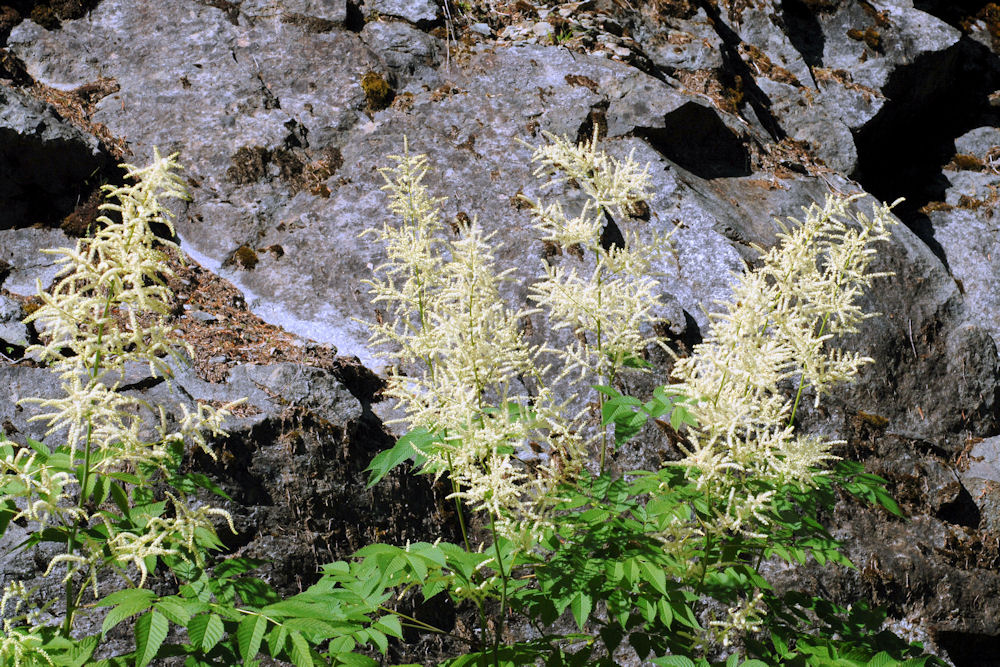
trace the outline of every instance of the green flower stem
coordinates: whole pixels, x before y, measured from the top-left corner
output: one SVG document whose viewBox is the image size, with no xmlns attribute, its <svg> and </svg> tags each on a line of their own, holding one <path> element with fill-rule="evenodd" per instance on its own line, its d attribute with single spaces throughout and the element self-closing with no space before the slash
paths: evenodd
<svg viewBox="0 0 1000 667">
<path fill-rule="evenodd" d="M 80 492 L 78 498 L 78 508 L 83 509 L 86 501 L 86 492 L 89 482 L 91 470 L 93 422 L 88 418 L 84 457 L 83 474 L 80 484 Z M 79 595 L 74 601 L 74 586 L 72 576 L 68 576 L 64 588 L 66 607 L 66 612 L 62 627 L 62 635 L 68 639 L 72 630 L 74 617 L 80 601 Z M 101 322 L 98 328 L 97 343 L 98 350 L 95 354 L 94 364 L 91 370 L 91 381 L 96 381 L 100 371 L 102 359 L 101 350 L 105 321 L 110 311 L 112 293 L 109 289 L 104 305 Z M 79 529 L 79 522 L 75 522 L 68 537 L 66 554 L 72 556 L 77 546 L 76 541 Z"/>
<path fill-rule="evenodd" d="M 602 427 L 601 434 L 600 473 L 604 474 L 608 439 L 607 427 Z M 600 316 L 595 317 L 596 325 L 598 364 L 603 364 L 602 337 L 602 330 Z M 597 312 L 600 313 L 603 293 L 603 284 L 601 272 L 598 270 L 597 281 Z M 603 416 L 604 394 L 598 391 L 598 397 L 599 415 Z M 600 252 L 595 247 L 596 261 L 600 268 Z M 609 376 L 606 383 L 611 386 L 611 374 L 609 370 Z M 599 381 L 604 379 L 599 376 Z"/>
<path fill-rule="evenodd" d="M 454 479 L 452 472 L 453 466 L 450 452 L 446 452 L 446 458 L 449 470 L 449 480 L 451 484 L 458 517 L 464 545 L 467 553 L 472 553 L 471 547 L 468 537 L 468 533 L 461 504 L 461 500 L 458 494 L 460 490 L 458 484 Z M 476 600 L 481 629 L 480 638 L 481 642 L 485 635 L 487 626 L 485 610 L 482 601 Z"/>
<path fill-rule="evenodd" d="M 465 521 L 460 499 L 458 494 L 460 490 L 457 483 L 454 479 L 452 473 L 452 461 L 450 452 L 446 452 L 446 459 L 448 463 L 449 471 L 449 481 L 452 487 L 453 497 L 455 503 L 464 545 L 467 552 L 472 553 Z"/>
<path fill-rule="evenodd" d="M 491 515 L 490 520 L 490 524 L 497 561 L 497 568 L 501 576 L 502 584 L 500 607 L 497 622 L 497 628 L 494 639 L 494 664 L 499 667 L 499 646 L 503 636 L 504 632 L 508 586 L 508 573 L 504 570 L 495 523 L 495 518 Z"/>
</svg>

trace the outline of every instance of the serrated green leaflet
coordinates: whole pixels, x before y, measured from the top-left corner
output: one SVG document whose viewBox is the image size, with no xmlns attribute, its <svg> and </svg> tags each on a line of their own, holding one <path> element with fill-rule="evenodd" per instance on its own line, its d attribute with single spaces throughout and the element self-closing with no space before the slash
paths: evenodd
<svg viewBox="0 0 1000 667">
<path fill-rule="evenodd" d="M 202 651 L 207 652 L 221 640 L 224 634 L 224 626 L 219 616 L 213 613 L 197 615 L 188 622 L 187 629 L 189 640 Z"/>
<path fill-rule="evenodd" d="M 101 632 L 104 636 L 113 628 L 123 621 L 146 610 L 151 606 L 155 596 L 152 592 L 144 589 L 127 589 L 110 595 L 101 601 L 100 606 L 117 605 L 106 615 L 102 625 Z"/>
<path fill-rule="evenodd" d="M 667 657 L 655 658 L 652 662 L 663 667 L 695 667 L 695 663 L 687 657 L 679 656 L 665 656 Z"/>
<path fill-rule="evenodd" d="M 145 667 L 155 658 L 160 647 L 167 635 L 169 627 L 169 623 L 166 617 L 157 610 L 153 610 L 149 613 L 143 615 L 136 622 L 134 630 L 136 641 L 136 667 Z"/>
<path fill-rule="evenodd" d="M 312 657 L 309 645 L 303 636 L 298 632 L 293 631 L 289 633 L 288 641 L 289 645 L 289 656 L 296 667 L 312 667 L 314 663 Z"/>
<path fill-rule="evenodd" d="M 393 447 L 376 455 L 365 470 L 369 473 L 368 489 L 380 481 L 393 469 L 407 460 L 415 460 L 419 462 L 422 458 L 417 450 L 425 448 L 438 438 L 432 433 L 423 429 L 415 429 L 397 440 Z"/>
<path fill-rule="evenodd" d="M 245 663 L 255 658 L 259 651 L 263 637 L 267 629 L 268 623 L 267 619 L 261 615 L 251 614 L 244 618 L 239 624 L 237 631 L 237 641 L 240 654 Z"/>
</svg>

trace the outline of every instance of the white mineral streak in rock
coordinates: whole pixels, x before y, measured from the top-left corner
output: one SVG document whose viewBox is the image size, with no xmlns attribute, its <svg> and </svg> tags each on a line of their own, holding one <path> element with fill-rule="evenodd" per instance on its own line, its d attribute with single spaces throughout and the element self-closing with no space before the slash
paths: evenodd
<svg viewBox="0 0 1000 667">
<path fill-rule="evenodd" d="M 360 326 L 348 320 L 331 305 L 324 306 L 310 319 L 302 319 L 288 312 L 281 303 L 257 295 L 241 281 L 238 272 L 224 268 L 220 262 L 199 252 L 178 235 L 181 247 L 188 256 L 203 267 L 224 278 L 238 288 L 243 295 L 249 310 L 266 322 L 302 338 L 334 346 L 338 354 L 344 356 L 357 356 L 365 366 L 378 372 L 384 367 L 384 363 L 373 355 L 367 348 Z"/>
</svg>

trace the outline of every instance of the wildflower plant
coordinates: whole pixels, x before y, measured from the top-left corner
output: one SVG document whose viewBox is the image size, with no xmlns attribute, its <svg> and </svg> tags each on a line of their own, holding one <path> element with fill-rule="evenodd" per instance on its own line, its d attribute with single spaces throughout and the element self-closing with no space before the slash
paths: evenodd
<svg viewBox="0 0 1000 667">
<path fill-rule="evenodd" d="M 812 388 L 815 405 L 832 387 L 855 378 L 859 368 L 873 360 L 826 344 L 837 336 L 857 332 L 857 325 L 876 314 L 863 312 L 855 301 L 874 280 L 889 275 L 867 270 L 876 252 L 874 244 L 887 241 L 894 219 L 888 206 L 875 207 L 871 217 L 851 212 L 851 205 L 861 197 L 828 197 L 824 206 L 810 205 L 802 222 L 793 219 L 778 236 L 778 245 L 761 254 L 762 267 L 740 278 L 722 312 L 712 315 L 710 333 L 691 356 L 678 360 L 673 372 L 676 389 L 693 400 L 686 406 L 697 424 L 689 429 L 684 458 L 679 462 L 711 497 L 726 499 L 726 508 L 713 528 L 718 532 L 761 529 L 767 526 L 766 512 L 776 489 L 788 484 L 811 486 L 819 468 L 832 459 L 831 450 L 838 442 L 795 432 L 795 414 L 805 388 Z M 797 388 L 791 397 L 782 390 L 782 383 L 790 382 Z M 755 485 L 769 490 L 753 493 Z"/>
<path fill-rule="evenodd" d="M 373 340 L 392 361 L 386 394 L 397 402 L 409 432 L 370 464 L 373 484 L 394 466 L 411 457 L 423 472 L 449 476 L 464 537 L 464 548 L 442 543 L 411 545 L 403 553 L 375 544 L 357 555 L 374 567 L 395 565 L 403 586 L 419 586 L 427 598 L 447 589 L 455 602 L 473 602 L 481 624 L 477 635 L 466 639 L 473 650 L 447 665 L 617 664 L 616 652 L 628 646 L 640 656 L 662 665 L 821 664 L 850 654 L 855 664 L 899 664 L 920 651 L 877 627 L 884 616 L 862 604 L 843 609 L 814 596 L 776 593 L 757 568 L 768 557 L 852 566 L 817 518 L 834 504 L 834 487 L 899 513 L 879 478 L 846 461 L 829 470 L 836 442 L 796 432 L 794 415 L 806 391 L 818 399 L 872 360 L 832 345 L 867 317 L 857 299 L 882 273 L 869 271 L 877 243 L 888 240 L 892 207 L 874 207 L 871 217 L 855 212 L 858 197 L 831 197 L 806 209 L 804 221 L 789 220 L 773 249 L 762 252 L 762 268 L 737 277 L 732 298 L 711 319 L 711 330 L 690 356 L 675 359 L 672 381 L 645 402 L 618 392 L 621 370 L 647 367 L 644 356 L 653 339 L 660 286 L 653 269 L 670 238 L 641 241 L 632 218 L 650 197 L 648 168 L 601 152 L 596 136 L 578 145 L 548 134 L 533 156 L 548 187 L 578 187 L 584 203 L 530 201 L 538 237 L 562 251 L 528 292 L 535 308 L 515 310 L 504 303 L 491 240 L 474 220 L 457 240 L 446 240 L 438 201 L 422 186 L 428 160 L 405 149 L 384 172 L 390 210 L 401 219 L 373 231 L 388 256 L 369 283 L 381 316 L 371 327 Z M 607 452 L 637 435 L 647 421 L 664 417 L 681 438 L 682 459 L 657 469 L 615 478 L 606 472 Z M 549 331 L 569 330 L 572 343 L 533 345 L 517 332 L 516 322 L 527 315 L 545 315 Z M 515 617 L 534 628 L 533 639 L 509 642 L 504 630 Z M 555 633 L 552 623 L 569 610 L 580 633 Z M 579 405 L 595 398 L 602 418 L 596 429 Z M 477 516 L 492 529 L 476 538 L 465 515 Z"/>
<path fill-rule="evenodd" d="M 18 549 L 54 542 L 61 551 L 52 558 L 44 575 L 62 578 L 63 598 L 39 600 L 41 593 L 20 581 L 7 581 L 0 595 L 0 664 L 13 667 L 142 667 L 167 658 L 182 658 L 187 665 L 257 665 L 259 654 L 303 666 L 318 664 L 376 664 L 354 648 L 371 644 L 386 652 L 389 637 L 402 637 L 399 619 L 382 606 L 399 577 L 363 564 L 334 563 L 324 567 L 323 580 L 301 594 L 282 599 L 266 582 L 249 574 L 264 561 L 232 557 L 220 561 L 209 554 L 221 548 L 217 524 L 235 531 L 230 514 L 201 500 L 201 490 L 225 495 L 206 475 L 181 470 L 186 453 L 194 448 L 214 458 L 210 440 L 224 436 L 223 425 L 231 404 L 219 409 L 203 404 L 178 406 L 179 417 L 169 421 L 165 410 L 119 390 L 125 373 L 145 366 L 152 377 L 170 381 L 176 364 L 184 363 L 184 344 L 169 335 L 170 292 L 165 279 L 169 272 L 164 251 L 177 245 L 153 233 L 155 223 L 174 233 L 167 200 L 188 198 L 175 158 L 155 154 L 152 164 L 141 169 L 125 164 L 127 185 L 105 188 L 108 198 L 93 236 L 79 240 L 75 248 L 53 249 L 63 267 L 50 293 L 38 288 L 43 305 L 30 315 L 42 341 L 25 351 L 61 377 L 64 397 L 26 399 L 41 406 L 48 429 L 43 443 L 29 438 L 23 444 L 7 441 L 0 432 L 0 536 L 16 521 L 30 530 Z M 123 623 L 131 624 L 135 650 L 115 653 L 106 641 L 110 632 Z M 85 635 L 82 619 L 101 620 L 99 633 Z M 155 579 L 161 590 L 176 586 L 176 593 L 163 595 L 146 588 Z M 159 416 L 158 423 L 147 424 L 143 412 Z"/>
<path fill-rule="evenodd" d="M 62 547 L 46 573 L 64 577 L 64 602 L 32 607 L 34 593 L 19 582 L 7 582 L 0 600 L 0 660 L 11 665 L 138 665 L 173 657 L 192 665 L 257 665 L 261 655 L 295 664 L 374 666 L 406 632 L 442 635 L 455 649 L 442 666 L 617 665 L 629 651 L 648 663 L 681 667 L 796 665 L 926 665 L 934 660 L 880 627 L 886 615 L 861 601 L 847 608 L 796 590 L 778 594 L 759 569 L 765 559 L 852 566 L 818 518 L 834 506 L 837 489 L 899 514 L 881 479 L 833 455 L 834 442 L 797 433 L 795 415 L 803 395 L 819 398 L 871 360 L 834 348 L 835 336 L 853 332 L 866 317 L 856 299 L 881 273 L 870 271 L 874 244 L 889 238 L 890 207 L 875 207 L 870 217 L 855 212 L 856 198 L 831 197 L 784 227 L 777 246 L 762 253 L 762 268 L 737 277 L 732 298 L 711 319 L 712 328 L 690 356 L 675 359 L 672 381 L 644 400 L 619 393 L 624 368 L 644 369 L 654 323 L 660 289 L 652 268 L 670 240 L 641 241 L 632 218 L 650 197 L 648 167 L 606 156 L 595 137 L 577 146 L 552 135 L 533 157 L 550 188 L 579 188 L 584 203 L 530 202 L 538 237 L 562 250 L 529 291 L 530 309 L 508 306 L 493 249 L 495 239 L 474 220 L 449 240 L 437 200 L 422 185 L 429 162 L 406 148 L 384 172 L 390 211 L 400 219 L 368 232 L 383 243 L 387 257 L 368 282 L 380 314 L 371 327 L 373 343 L 392 360 L 385 394 L 396 401 L 407 433 L 369 464 L 371 485 L 405 460 L 450 483 L 463 543 L 370 544 L 348 560 L 324 565 L 314 586 L 284 599 L 251 572 L 262 562 L 244 558 L 209 559 L 219 542 L 214 526 L 229 515 L 189 497 L 198 486 L 221 493 L 206 476 L 179 472 L 185 445 L 211 452 L 208 438 L 221 436 L 225 411 L 199 405 L 171 429 L 162 410 L 154 438 L 137 416 L 143 403 L 117 390 L 124 371 L 136 361 L 167 381 L 178 344 L 168 337 L 165 268 L 150 223 L 171 224 L 163 199 L 186 196 L 173 156 L 127 172 L 134 184 L 108 190 L 112 198 L 95 236 L 59 253 L 66 269 L 33 318 L 44 342 L 28 349 L 61 376 L 66 398 L 38 400 L 55 444 L 0 442 L 0 533 L 15 519 L 34 529 L 24 546 L 54 541 Z M 651 418 L 675 431 L 683 451 L 680 461 L 622 476 L 608 473 L 607 454 L 637 435 Z M 442 596 L 479 620 L 472 632 L 438 626 L 399 603 Z M 135 650 L 100 660 L 94 658 L 111 628 L 131 621 Z M 519 327 L 525 316 L 544 317 L 555 339 L 532 345 Z M 84 607 L 90 614 L 107 608 L 100 634 L 80 638 L 73 623 Z M 142 587 L 168 571 L 180 586 L 164 596 Z M 106 594 L 103 572 L 114 572 L 121 589 Z M 46 612 L 64 615 L 58 627 L 44 622 Z M 557 621 L 566 613 L 576 625 L 570 632 Z"/>
<path fill-rule="evenodd" d="M 125 165 L 127 186 L 104 186 L 108 199 L 94 236 L 78 240 L 76 247 L 51 250 L 63 267 L 51 292 L 37 289 L 43 304 L 30 315 L 43 340 L 25 351 L 61 377 L 63 396 L 52 398 L 30 398 L 22 402 L 38 404 L 44 411 L 30 419 L 47 422 L 46 441 L 60 440 L 56 446 L 28 439 L 24 445 L 0 442 L 0 531 L 12 521 L 29 521 L 33 532 L 21 546 L 27 548 L 45 542 L 58 543 L 63 551 L 50 560 L 45 576 L 61 576 L 64 586 L 60 630 L 33 625 L 39 616 L 21 616 L 22 625 L 12 625 L 15 615 L 5 619 L 4 664 L 54 663 L 58 652 L 44 647 L 55 635 L 69 641 L 78 612 L 86 601 L 100 598 L 100 578 L 109 571 L 131 586 L 143 587 L 160 559 L 173 557 L 201 564 L 204 550 L 220 546 L 214 525 L 219 517 L 233 527 L 228 512 L 205 505 L 195 506 L 181 489 L 200 484 L 209 487 L 204 476 L 179 474 L 178 465 L 185 446 L 194 443 L 214 457 L 205 435 L 220 436 L 227 411 L 203 405 L 193 415 L 186 410 L 179 427 L 171 428 L 162 409 L 152 440 L 142 418 L 143 400 L 118 390 L 125 370 L 136 363 L 146 366 L 153 377 L 170 378 L 169 358 L 179 359 L 178 343 L 168 336 L 169 291 L 164 280 L 169 273 L 161 247 L 176 247 L 171 241 L 155 237 L 152 226 L 159 223 L 173 231 L 167 200 L 188 198 L 174 158 L 157 155 L 145 169 Z M 4 604 L 24 604 L 30 595 L 18 581 L 5 587 Z M 151 490 L 157 479 L 175 486 L 164 501 L 157 501 Z"/>
</svg>

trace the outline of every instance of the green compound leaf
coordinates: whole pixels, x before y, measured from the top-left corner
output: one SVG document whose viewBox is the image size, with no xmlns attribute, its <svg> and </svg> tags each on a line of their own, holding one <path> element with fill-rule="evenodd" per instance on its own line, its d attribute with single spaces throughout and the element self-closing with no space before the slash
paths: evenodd
<svg viewBox="0 0 1000 667">
<path fill-rule="evenodd" d="M 394 446 L 376 455 L 365 470 L 370 473 L 366 488 L 370 488 L 379 482 L 393 469 L 407 460 L 413 460 L 418 463 L 422 462 L 423 458 L 417 450 L 425 447 L 437 439 L 436 435 L 422 428 L 417 428 L 400 437 Z"/>
<path fill-rule="evenodd" d="M 136 622 L 134 630 L 136 645 L 136 667 L 146 667 L 156 655 L 167 635 L 169 623 L 166 617 L 155 609 L 149 613 L 142 616 Z"/>
</svg>

